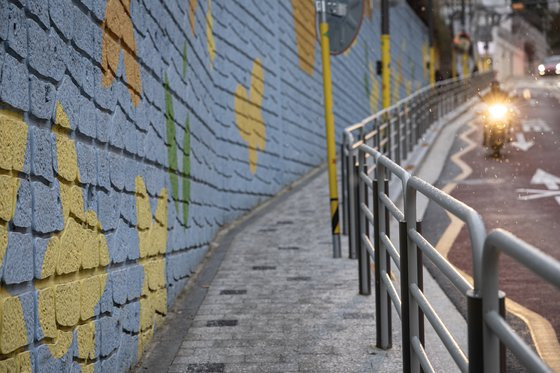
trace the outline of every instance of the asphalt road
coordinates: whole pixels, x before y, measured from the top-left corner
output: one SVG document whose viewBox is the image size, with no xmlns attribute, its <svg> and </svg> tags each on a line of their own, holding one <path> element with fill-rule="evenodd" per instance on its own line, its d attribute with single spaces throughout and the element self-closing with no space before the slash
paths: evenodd
<svg viewBox="0 0 560 373">
<path fill-rule="evenodd" d="M 560 167 L 560 80 L 552 78 L 536 80 L 527 79 L 515 82 L 517 93 L 529 88 L 531 99 L 517 103 L 521 114 L 521 125 L 516 133 L 514 142 L 507 145 L 499 158 L 493 157 L 490 150 L 483 147 L 481 125 L 476 120 L 468 124 L 458 134 L 450 152 L 448 161 L 436 186 L 450 191 L 452 196 L 475 208 L 482 216 L 489 231 L 494 228 L 504 228 L 560 261 Z M 512 320 L 515 328 L 528 340 L 529 330 L 533 336 L 541 335 L 535 345 L 543 351 L 549 348 L 548 354 L 560 356 L 560 350 L 555 351 L 560 333 L 560 292 L 512 259 L 502 255 L 500 259 L 500 287 L 511 301 L 508 306 L 515 315 L 528 322 L 528 328 L 518 320 Z M 453 264 L 466 273 L 472 273 L 472 257 L 467 230 L 464 226 L 450 240 L 447 256 Z M 438 224 L 424 224 L 432 227 L 428 233 L 433 244 L 440 244 L 454 221 L 445 213 L 430 205 L 425 217 L 425 222 L 431 221 Z"/>
</svg>

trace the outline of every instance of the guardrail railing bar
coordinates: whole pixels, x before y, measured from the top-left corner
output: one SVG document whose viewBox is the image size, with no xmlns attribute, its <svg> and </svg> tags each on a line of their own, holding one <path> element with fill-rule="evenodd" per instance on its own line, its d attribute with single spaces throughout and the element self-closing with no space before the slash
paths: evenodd
<svg viewBox="0 0 560 373">
<path fill-rule="evenodd" d="M 414 337 L 411 342 L 413 350 L 414 350 L 415 354 L 419 360 L 420 364 L 421 365 L 424 372 L 430 372 L 435 373 L 435 371 L 429 360 L 425 351 L 418 337 Z M 403 368 L 403 372 L 408 372 L 404 370 Z"/>
<path fill-rule="evenodd" d="M 467 294 L 465 293 L 473 288 L 468 281 L 456 270 L 454 266 L 450 264 L 448 260 L 441 255 L 425 238 L 414 229 L 407 232 L 419 249 L 421 249 L 423 253 L 427 255 L 429 258 L 442 272 L 462 294 Z"/>
<path fill-rule="evenodd" d="M 384 246 L 383 245 L 384 248 L 389 254 L 395 264 L 400 271 L 400 256 L 396 248 L 393 243 L 390 239 L 386 234 L 381 234 L 381 242 Z"/>
<path fill-rule="evenodd" d="M 455 339 L 446 327 L 423 293 L 414 283 L 410 288 L 411 295 L 413 296 L 436 332 L 444 345 L 462 372 L 468 372 L 468 361 L 464 353 L 459 346 Z"/>
<path fill-rule="evenodd" d="M 480 264 L 482 268 L 482 278 L 484 285 L 482 289 L 482 305 L 485 327 L 483 328 L 484 360 L 484 368 L 488 373 L 494 369 L 499 369 L 499 341 L 501 340 L 514 351 L 527 367 L 536 371 L 551 371 L 524 342 L 519 339 L 515 333 L 502 318 L 496 319 L 499 310 L 498 295 L 498 265 L 499 253 L 503 252 L 516 260 L 539 276 L 560 289 L 560 262 L 549 256 L 506 231 L 500 230 L 495 230 L 487 236 L 484 244 L 483 253 Z"/>
<path fill-rule="evenodd" d="M 395 287 L 389 275 L 384 271 L 382 271 L 381 274 L 381 278 L 388 290 L 389 297 L 393 304 L 394 304 L 395 308 L 397 311 L 399 318 L 401 317 L 401 301 L 399 297 Z"/>
</svg>

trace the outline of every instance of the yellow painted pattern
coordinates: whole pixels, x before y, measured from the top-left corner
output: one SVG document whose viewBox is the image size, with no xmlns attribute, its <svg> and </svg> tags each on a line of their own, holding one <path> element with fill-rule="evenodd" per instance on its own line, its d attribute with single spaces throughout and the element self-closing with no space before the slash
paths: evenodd
<svg viewBox="0 0 560 373">
<path fill-rule="evenodd" d="M 377 112 L 379 108 L 380 90 L 379 82 L 376 78 L 376 75 L 374 63 L 371 61 L 369 61 L 368 70 L 369 68 L 369 78 L 371 86 L 370 89 L 369 102 L 372 115 Z"/>
<path fill-rule="evenodd" d="M 2 265 L 8 242 L 8 223 L 13 217 L 15 212 L 19 182 L 17 172 L 23 171 L 27 143 L 28 127 L 23 118 L 22 114 L 6 110 L 0 110 L 0 168 L 1 172 L 0 177 L 0 265 Z M 13 296 L 0 286 L 0 354 L 6 355 L 28 344 L 27 335 L 22 306 L 18 298 Z M 26 360 L 17 356 L 0 362 L 0 370 L 4 369 L 7 371 L 14 370 Z"/>
<path fill-rule="evenodd" d="M 317 37 L 316 32 L 316 21 L 314 3 L 313 1 L 292 0 L 292 10 L 294 22 L 294 28 L 298 57 L 300 68 L 308 74 L 313 75 L 315 63 L 315 50 Z"/>
<path fill-rule="evenodd" d="M 165 280 L 165 257 L 167 238 L 167 215 L 168 201 L 167 190 L 163 187 L 158 198 L 155 215 L 153 219 L 148 194 L 143 180 L 139 175 L 136 179 L 136 205 L 138 222 L 137 226 L 139 238 L 140 262 L 144 270 L 144 279 L 140 304 L 140 334 L 138 344 L 138 356 L 140 356 L 153 335 L 155 326 L 159 324 L 167 312 L 167 292 Z"/>
<path fill-rule="evenodd" d="M 234 107 L 236 122 L 238 128 L 241 136 L 248 145 L 250 173 L 255 174 L 257 167 L 258 151 L 264 151 L 266 144 L 266 126 L 262 114 L 262 102 L 264 94 L 264 71 L 261 63 L 259 59 L 255 59 L 253 65 L 249 93 L 242 84 L 238 84 L 236 90 L 234 97 Z"/>
<path fill-rule="evenodd" d="M 109 253 L 105 237 L 102 233 L 102 228 L 95 212 L 84 208 L 83 189 L 78 183 L 80 179 L 75 143 L 69 136 L 70 123 L 63 107 L 58 102 L 54 130 L 56 143 L 60 197 L 63 209 L 64 229 L 53 236 L 48 243 L 40 278 L 35 285 L 38 292 L 38 319 L 51 354 L 56 358 L 60 358 L 67 353 L 73 339 L 73 332 L 77 331 L 79 357 L 87 361 L 94 358 L 96 341 L 95 336 L 94 310 L 104 292 L 107 276 L 105 267 L 109 262 Z"/>
<path fill-rule="evenodd" d="M 193 35 L 195 34 L 195 17 L 196 9 L 198 4 L 198 0 L 189 0 L 189 21 Z"/>
<path fill-rule="evenodd" d="M 137 60 L 137 52 L 134 34 L 133 24 L 130 15 L 130 0 L 108 0 L 106 6 L 105 19 L 101 26 L 103 31 L 102 46 L 102 59 L 101 63 L 103 76 L 102 83 L 104 87 L 110 87 L 113 83 L 118 66 L 121 49 L 124 56 L 124 64 L 126 79 L 130 96 L 134 106 L 138 106 L 141 98 L 142 88 L 140 66 Z"/>
<path fill-rule="evenodd" d="M 212 4 L 211 0 L 208 0 L 208 9 L 206 15 L 206 25 L 207 43 L 207 47 L 211 62 L 213 67 L 213 65 L 216 55 L 216 48 L 215 41 L 213 33 L 213 25 L 212 8 Z"/>
</svg>

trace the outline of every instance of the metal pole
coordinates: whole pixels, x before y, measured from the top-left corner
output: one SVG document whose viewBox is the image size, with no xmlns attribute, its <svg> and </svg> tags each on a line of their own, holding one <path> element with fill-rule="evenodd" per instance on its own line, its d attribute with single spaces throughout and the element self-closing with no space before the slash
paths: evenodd
<svg viewBox="0 0 560 373">
<path fill-rule="evenodd" d="M 318 8 L 317 12 L 320 16 L 320 34 L 322 62 L 323 70 L 324 107 L 326 126 L 327 155 L 329 180 L 331 225 L 333 248 L 333 258 L 341 258 L 340 232 L 338 198 L 338 189 L 336 172 L 336 151 L 334 121 L 330 59 L 329 28 L 327 21 L 326 4 L 326 0 L 322 0 L 316 3 Z"/>
<path fill-rule="evenodd" d="M 390 45 L 389 22 L 389 0 L 381 0 L 381 55 L 382 77 L 382 105 L 384 109 L 391 105 L 390 76 Z"/>
<path fill-rule="evenodd" d="M 450 12 L 449 26 L 450 30 L 450 34 L 452 43 L 451 52 L 451 78 L 453 78 L 457 76 L 456 65 L 456 58 L 455 51 L 453 43 L 454 38 L 454 34 L 453 15 L 455 14 Z"/>
<path fill-rule="evenodd" d="M 430 85 L 434 85 L 436 80 L 435 77 L 435 57 L 434 36 L 433 13 L 433 0 L 428 0 L 427 3 L 428 20 L 429 36 L 429 50 L 430 56 L 429 63 Z"/>
</svg>

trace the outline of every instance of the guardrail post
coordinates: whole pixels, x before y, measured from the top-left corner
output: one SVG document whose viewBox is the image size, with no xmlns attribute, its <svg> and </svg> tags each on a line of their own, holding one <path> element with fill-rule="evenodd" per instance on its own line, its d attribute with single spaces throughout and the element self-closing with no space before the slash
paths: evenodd
<svg viewBox="0 0 560 373">
<path fill-rule="evenodd" d="M 417 262 L 417 285 L 419 290 L 423 292 L 423 273 L 424 275 L 423 268 L 423 254 L 420 248 L 417 248 L 416 260 Z M 418 312 L 418 325 L 419 339 L 422 346 L 425 346 L 425 330 L 424 315 L 423 311 L 419 307 Z M 422 222 L 418 221 L 416 224 L 416 229 L 418 233 L 422 234 Z"/>
<path fill-rule="evenodd" d="M 370 260 L 370 256 L 362 239 L 362 234 L 364 234 L 368 237 L 370 237 L 369 221 L 366 219 L 365 215 L 361 210 L 361 205 L 359 211 L 360 237 L 357 245 L 358 253 L 359 292 L 360 295 L 371 295 L 371 281 Z M 367 206 L 369 206 L 368 199 L 368 189 L 364 181 L 359 177 L 358 181 L 359 185 L 359 196 L 360 206 L 363 202 Z M 359 159 L 358 170 L 363 170 L 367 175 L 367 165 L 365 152 L 359 150 Z"/>
<path fill-rule="evenodd" d="M 500 371 L 501 373 L 505 373 L 507 368 L 506 353 L 506 349 L 505 345 L 501 342 L 500 343 L 500 350 L 499 348 L 500 356 Z M 506 317 L 505 294 L 502 290 L 498 292 L 499 304 L 499 312 L 501 316 L 505 319 Z"/>
<path fill-rule="evenodd" d="M 400 260 L 400 272 L 401 294 L 401 318 L 402 340 L 403 372 L 410 372 L 410 356 L 411 352 L 410 347 L 410 343 L 411 335 L 410 337 L 409 310 L 409 292 L 408 283 L 409 285 L 408 276 L 408 255 L 407 232 L 406 220 L 399 222 L 399 238 Z"/>
<path fill-rule="evenodd" d="M 342 234 L 347 236 L 348 232 L 348 211 L 347 213 L 348 205 L 347 190 L 346 159 L 346 136 L 343 136 L 343 140 L 341 146 L 340 152 L 341 162 L 341 189 L 342 227 Z"/>
<path fill-rule="evenodd" d="M 402 150 L 401 144 L 402 138 L 400 114 L 396 109 L 395 113 L 391 116 L 395 118 L 394 124 L 396 129 L 396 139 L 395 144 L 396 142 L 395 156 L 394 160 L 399 166 L 401 163 L 401 148 Z"/>
<path fill-rule="evenodd" d="M 349 226 L 349 259 L 356 259 L 357 255 L 357 249 L 359 246 L 360 239 L 359 224 L 360 209 L 359 202 L 360 204 L 359 191 L 359 167 L 357 163 L 357 158 L 355 154 L 351 154 L 352 163 L 351 172 L 351 185 L 349 186 L 350 196 Z"/>
<path fill-rule="evenodd" d="M 483 345 L 483 321 L 482 298 L 481 294 L 476 293 L 472 290 L 469 290 L 466 295 L 467 297 L 467 317 L 468 339 L 468 349 L 469 369 L 469 373 L 474 373 L 483 372 L 483 354 L 484 350 Z"/>
</svg>

